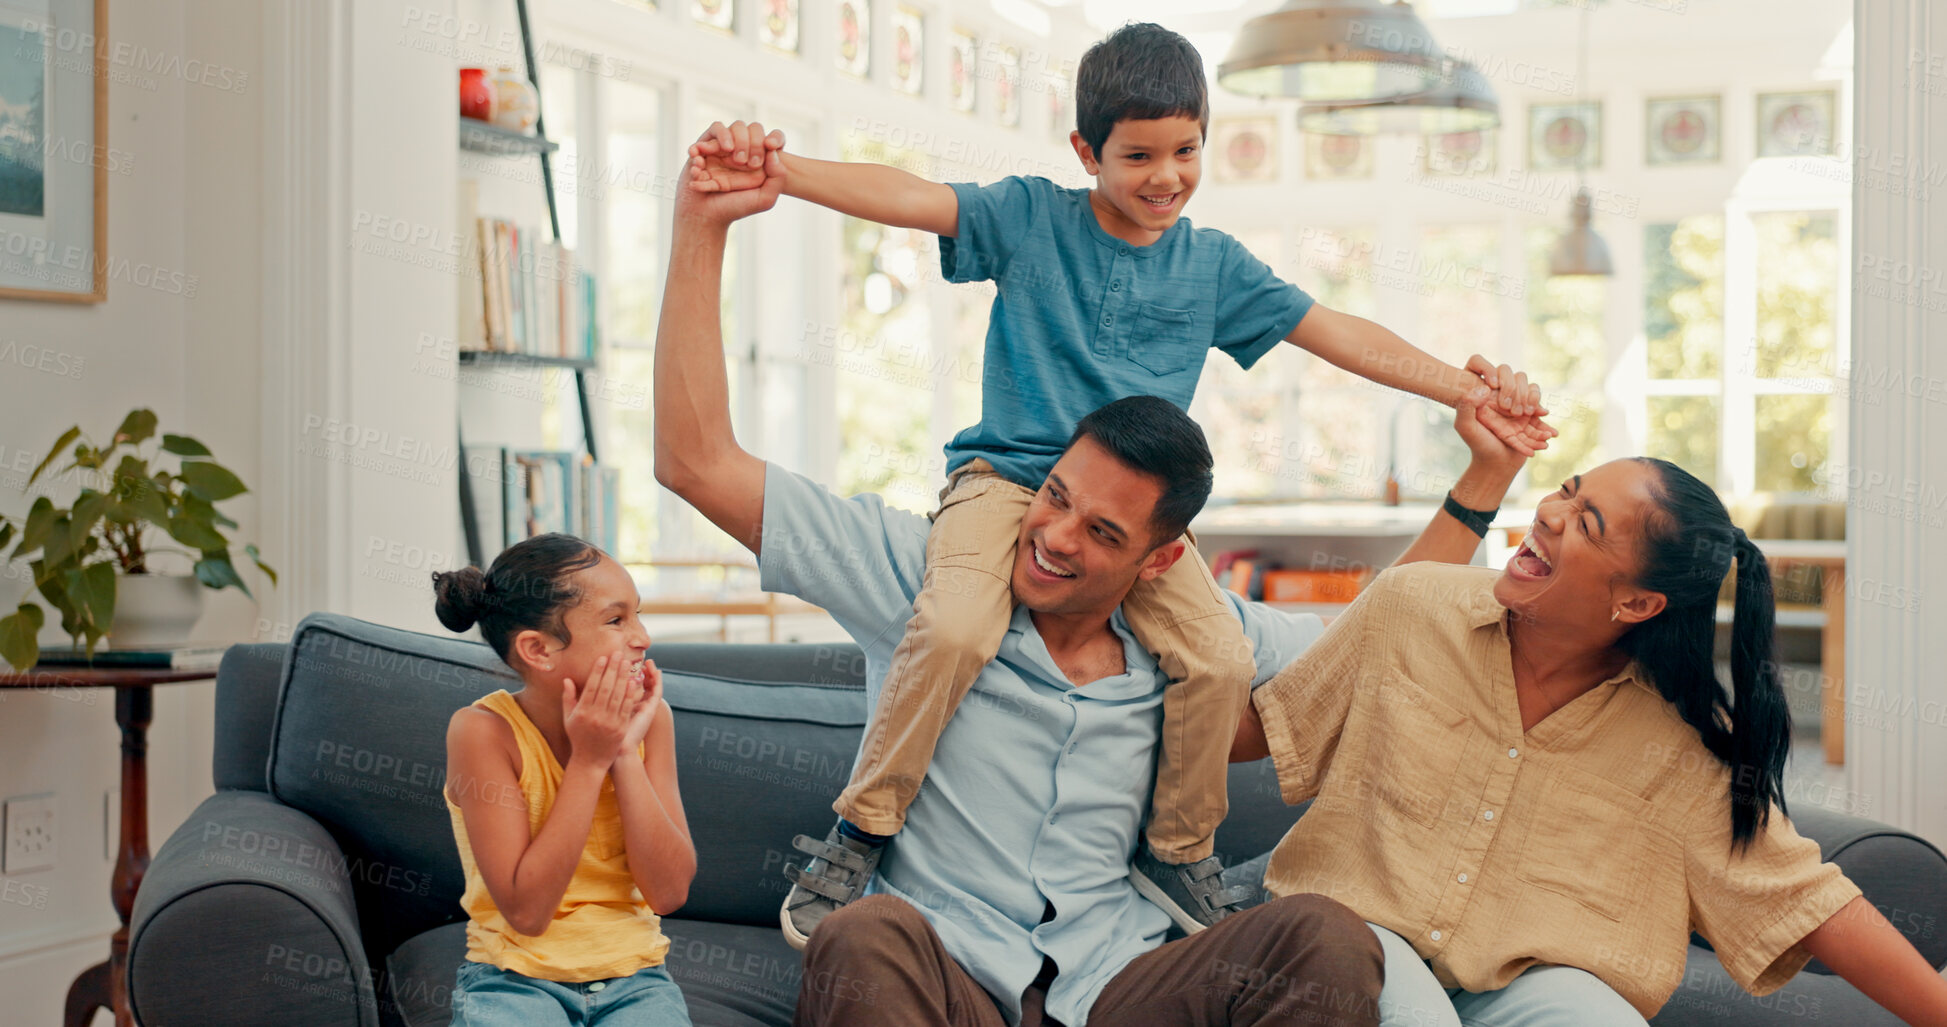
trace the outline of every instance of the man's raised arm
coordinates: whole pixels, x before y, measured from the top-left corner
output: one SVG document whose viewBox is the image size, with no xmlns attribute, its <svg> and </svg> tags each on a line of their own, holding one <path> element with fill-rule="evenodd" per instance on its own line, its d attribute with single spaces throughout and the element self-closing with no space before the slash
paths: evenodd
<svg viewBox="0 0 1947 1027">
<path fill-rule="evenodd" d="M 668 276 L 664 292 L 654 360 L 655 477 L 658 481 L 755 554 L 760 554 L 764 504 L 765 462 L 740 447 L 733 433 L 721 331 L 720 299 L 723 257 L 730 223 L 773 207 L 782 190 L 785 172 L 773 149 L 765 159 L 766 180 L 762 188 L 709 194 L 684 185 L 677 188 Z M 739 123 L 735 128 L 762 146 L 762 126 Z"/>
</svg>

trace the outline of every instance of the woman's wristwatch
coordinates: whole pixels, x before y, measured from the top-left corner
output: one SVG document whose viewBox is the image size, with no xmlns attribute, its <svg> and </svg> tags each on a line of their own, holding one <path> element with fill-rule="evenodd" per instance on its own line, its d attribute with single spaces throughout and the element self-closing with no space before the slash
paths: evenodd
<svg viewBox="0 0 1947 1027">
<path fill-rule="evenodd" d="M 1445 497 L 1443 508 L 1447 513 L 1467 527 L 1478 536 L 1484 538 L 1499 510 L 1477 511 L 1462 506 L 1454 497 L 1451 491 Z"/>
</svg>

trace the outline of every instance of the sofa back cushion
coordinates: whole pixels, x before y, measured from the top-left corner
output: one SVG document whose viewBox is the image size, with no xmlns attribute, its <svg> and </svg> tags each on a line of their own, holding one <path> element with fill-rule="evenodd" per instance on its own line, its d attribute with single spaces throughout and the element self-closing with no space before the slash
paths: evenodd
<svg viewBox="0 0 1947 1027">
<path fill-rule="evenodd" d="M 519 679 L 483 644 L 389 628 L 334 614 L 314 614 L 299 624 L 290 641 L 271 740 L 268 774 L 271 795 L 321 822 L 340 843 L 354 889 L 368 950 L 376 960 L 415 934 L 463 917 L 458 902 L 464 883 L 444 799 L 446 727 L 454 711 L 499 688 L 519 689 Z"/>
<path fill-rule="evenodd" d="M 283 667 L 289 647 L 279 644 L 235 645 L 225 653 L 216 678 L 216 709 L 212 773 L 215 788 L 222 791 L 244 790 L 262 792 L 267 790 L 266 774 L 272 726 L 275 717 Z"/>
</svg>

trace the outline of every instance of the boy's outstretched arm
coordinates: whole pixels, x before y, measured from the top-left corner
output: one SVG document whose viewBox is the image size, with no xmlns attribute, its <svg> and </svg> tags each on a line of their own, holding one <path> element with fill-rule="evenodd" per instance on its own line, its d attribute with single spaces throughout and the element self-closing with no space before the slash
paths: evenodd
<svg viewBox="0 0 1947 1027">
<path fill-rule="evenodd" d="M 1286 340 L 1345 370 L 1382 385 L 1424 397 L 1449 407 L 1457 407 L 1461 399 L 1484 382 L 1495 394 L 1480 407 L 1479 419 L 1524 456 L 1532 456 L 1559 432 L 1539 420 L 1549 412 L 1540 402 L 1539 388 L 1530 384 L 1526 375 L 1504 365 L 1497 367 L 1476 354 L 1463 369 L 1450 366 L 1373 321 L 1314 304 Z"/>
<path fill-rule="evenodd" d="M 779 152 L 787 175 L 784 193 L 843 213 L 889 226 L 917 229 L 948 237 L 957 235 L 958 199 L 952 188 L 889 166 L 865 162 L 826 161 Z M 708 192 L 756 187 L 762 180 L 753 174 L 767 145 L 781 151 L 782 136 L 774 131 L 769 137 L 741 135 L 719 122 L 712 125 L 690 149 L 692 187 Z"/>
</svg>

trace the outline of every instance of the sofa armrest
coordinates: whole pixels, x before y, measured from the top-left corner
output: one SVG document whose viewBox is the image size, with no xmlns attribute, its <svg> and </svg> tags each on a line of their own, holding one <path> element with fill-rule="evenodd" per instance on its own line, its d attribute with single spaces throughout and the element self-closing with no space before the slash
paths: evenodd
<svg viewBox="0 0 1947 1027">
<path fill-rule="evenodd" d="M 1947 966 L 1947 858 L 1933 845 L 1911 833 L 1878 822 L 1810 805 L 1801 800 L 1790 817 L 1800 835 L 1819 843 L 1823 860 L 1836 864 L 1862 891 L 1865 898 L 1877 908 L 1937 970 Z M 1807 966 L 1807 972 L 1831 975 L 1832 971 L 1816 958 Z M 1709 941 L 1693 933 L 1692 943 L 1709 950 Z"/>
<path fill-rule="evenodd" d="M 136 898 L 131 921 L 127 985 L 132 1010 L 143 1023 L 276 1023 L 285 1027 L 378 1027 L 379 1019 L 347 864 L 337 843 L 315 820 L 259 792 L 220 792 L 201 804 L 157 852 Z"/>
</svg>

